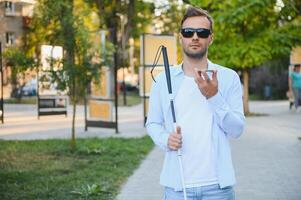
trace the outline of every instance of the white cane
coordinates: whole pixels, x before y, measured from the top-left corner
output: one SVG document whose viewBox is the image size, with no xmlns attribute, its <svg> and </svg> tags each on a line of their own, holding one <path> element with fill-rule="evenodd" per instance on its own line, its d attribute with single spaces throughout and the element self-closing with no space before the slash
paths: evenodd
<svg viewBox="0 0 301 200">
<path fill-rule="evenodd" d="M 162 51 L 164 63 L 165 72 L 166 76 L 167 85 L 170 99 L 170 103 L 172 114 L 173 120 L 174 130 L 176 130 L 176 119 L 174 105 L 174 101 L 172 97 L 172 92 L 171 79 L 170 75 L 169 64 L 168 60 L 167 51 L 165 46 L 162 46 Z M 184 197 L 184 200 L 187 200 L 186 190 L 185 185 L 183 172 L 182 159 L 182 154 L 181 149 L 178 149 L 177 151 L 177 155 L 179 163 L 180 169 L 180 173 L 182 185 Z"/>
</svg>

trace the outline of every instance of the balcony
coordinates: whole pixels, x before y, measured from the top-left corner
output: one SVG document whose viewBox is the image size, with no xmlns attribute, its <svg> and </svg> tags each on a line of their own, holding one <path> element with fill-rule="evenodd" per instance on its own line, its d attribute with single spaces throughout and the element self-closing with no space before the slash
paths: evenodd
<svg viewBox="0 0 301 200">
<path fill-rule="evenodd" d="M 31 18 L 28 16 L 24 16 L 22 17 L 23 23 L 23 27 L 24 29 L 28 29 L 30 24 Z"/>
<path fill-rule="evenodd" d="M 36 0 L 7 0 L 7 1 L 14 3 L 18 3 L 29 4 L 35 4 L 36 2 Z M 0 0 L 0 2 L 5 2 L 6 0 L 4 1 L 5 0 Z"/>
</svg>

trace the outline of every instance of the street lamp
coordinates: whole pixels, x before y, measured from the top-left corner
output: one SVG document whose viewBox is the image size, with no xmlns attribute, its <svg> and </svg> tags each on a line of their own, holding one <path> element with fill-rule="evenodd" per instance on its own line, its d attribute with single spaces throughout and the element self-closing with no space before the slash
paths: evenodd
<svg viewBox="0 0 301 200">
<path fill-rule="evenodd" d="M 120 34 L 122 48 L 124 51 L 125 47 L 125 43 L 124 32 L 124 27 L 127 22 L 127 20 L 126 16 L 120 13 L 115 14 L 120 17 L 121 25 L 121 34 Z M 122 77 L 123 81 L 122 79 L 123 91 L 123 105 L 127 105 L 126 95 L 126 91 L 125 76 L 125 68 L 123 64 L 122 69 L 122 75 L 123 73 Z M 122 52 L 123 55 L 122 56 L 123 62 L 125 57 L 125 55 L 124 57 L 125 53 L 126 52 Z"/>
<path fill-rule="evenodd" d="M 0 83 L 1 89 L 0 87 L 1 92 L 0 101 L 0 118 L 2 123 L 4 123 L 4 113 L 3 98 L 3 73 L 2 58 L 2 43 L 0 40 L 0 72 L 1 76 Z"/>
</svg>

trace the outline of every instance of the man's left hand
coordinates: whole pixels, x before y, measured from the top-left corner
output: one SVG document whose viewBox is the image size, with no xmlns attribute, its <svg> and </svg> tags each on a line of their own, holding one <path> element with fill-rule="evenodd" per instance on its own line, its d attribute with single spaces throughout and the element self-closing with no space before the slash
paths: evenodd
<svg viewBox="0 0 301 200">
<path fill-rule="evenodd" d="M 208 75 L 205 71 L 201 71 L 195 70 L 195 82 L 197 83 L 198 87 L 203 95 L 208 99 L 213 96 L 218 92 L 218 88 L 217 71 L 215 70 L 213 70 L 212 79 L 210 79 Z"/>
</svg>

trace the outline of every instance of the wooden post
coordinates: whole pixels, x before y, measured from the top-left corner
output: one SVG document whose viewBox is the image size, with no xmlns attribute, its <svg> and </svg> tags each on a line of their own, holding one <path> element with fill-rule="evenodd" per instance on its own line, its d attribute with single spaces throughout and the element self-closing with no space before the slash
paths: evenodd
<svg viewBox="0 0 301 200">
<path fill-rule="evenodd" d="M 243 68 L 243 101 L 244 109 L 244 113 L 247 114 L 250 112 L 249 109 L 249 70 L 245 68 L 244 70 Z"/>
</svg>

